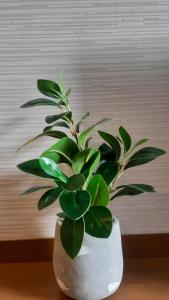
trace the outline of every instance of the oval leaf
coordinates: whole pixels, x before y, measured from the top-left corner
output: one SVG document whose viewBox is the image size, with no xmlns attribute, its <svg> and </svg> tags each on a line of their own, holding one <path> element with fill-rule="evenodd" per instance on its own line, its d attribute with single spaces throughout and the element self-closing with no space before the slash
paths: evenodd
<svg viewBox="0 0 169 300">
<path fill-rule="evenodd" d="M 41 210 L 47 207 L 55 202 L 59 196 L 62 191 L 62 189 L 60 188 L 53 188 L 55 189 L 51 189 L 44 193 L 40 199 L 38 203 L 38 209 Z"/>
<path fill-rule="evenodd" d="M 77 153 L 73 158 L 72 163 L 72 167 L 74 171 L 74 172 L 79 173 L 80 173 L 81 170 L 85 163 L 89 162 L 88 161 L 91 157 L 96 151 L 95 149 L 89 148 L 87 149 L 86 149 L 82 151 Z"/>
<path fill-rule="evenodd" d="M 45 172 L 49 175 L 53 176 L 53 177 L 57 178 L 63 182 L 67 182 L 67 178 L 54 161 L 50 159 L 45 157 L 41 157 L 39 160 L 39 162 L 41 167 L 44 171 Z"/>
<path fill-rule="evenodd" d="M 63 118 L 67 113 L 68 112 L 66 112 L 56 115 L 51 115 L 46 117 L 45 120 L 48 124 L 50 124 L 58 120 Z"/>
<path fill-rule="evenodd" d="M 54 98 L 59 99 L 61 98 L 61 94 L 62 94 L 61 90 L 59 86 L 56 82 L 50 80 L 38 79 L 37 82 L 37 87 L 40 92 L 45 95 L 49 97 L 50 97 Z"/>
<path fill-rule="evenodd" d="M 131 138 L 129 134 L 125 128 L 121 126 L 119 129 L 119 132 L 121 137 L 123 141 L 125 152 L 126 152 L 130 149 L 131 145 Z"/>
<path fill-rule="evenodd" d="M 40 134 L 32 138 L 25 143 L 20 147 L 17 149 L 17 153 L 19 151 L 24 147 L 40 138 L 44 136 L 49 136 L 55 138 L 60 139 L 67 136 L 64 132 L 59 131 L 49 130 L 46 129 L 46 132 L 44 129 L 43 133 Z"/>
<path fill-rule="evenodd" d="M 105 207 L 101 206 L 92 206 L 85 216 L 85 231 L 90 235 L 99 238 L 108 238 L 111 233 L 112 229 L 113 221 L 112 215 L 109 209 Z"/>
<path fill-rule="evenodd" d="M 155 192 L 154 188 L 152 186 L 144 184 L 132 184 L 128 185 L 123 185 L 118 187 L 118 189 L 122 189 L 114 195 L 113 196 L 111 199 L 112 200 L 117 197 L 122 196 L 128 195 L 132 196 L 140 194 L 147 192 Z"/>
<path fill-rule="evenodd" d="M 134 145 L 133 149 L 134 149 L 139 146 L 149 141 L 148 140 L 147 138 L 144 138 L 140 140 Z"/>
<path fill-rule="evenodd" d="M 83 190 L 79 190 L 75 192 L 71 192 L 65 191 L 61 194 L 60 199 L 60 204 L 62 209 L 66 215 L 67 216 L 72 219 L 75 220 L 76 220 L 82 217 L 86 212 L 89 208 L 91 201 L 91 197 L 89 193 L 87 191 Z"/>
<path fill-rule="evenodd" d="M 27 108 L 37 106 L 59 106 L 60 104 L 50 99 L 36 98 L 38 99 L 31 100 L 27 102 L 21 106 L 19 107 L 22 108 Z"/>
<path fill-rule="evenodd" d="M 98 167 L 97 174 L 103 175 L 102 176 L 107 184 L 108 186 L 117 175 L 119 169 L 117 164 L 112 163 L 111 161 L 107 161 L 107 162 L 102 163 L 99 168 Z"/>
<path fill-rule="evenodd" d="M 61 163 L 61 162 L 65 163 L 65 162 L 69 164 L 70 165 L 72 164 L 72 160 L 75 155 L 79 152 L 79 150 L 75 142 L 71 139 L 67 137 L 65 137 L 50 147 L 49 149 L 42 153 L 42 157 L 52 158 L 53 156 L 53 160 L 57 163 Z M 56 155 L 56 161 L 54 158 Z"/>
<path fill-rule="evenodd" d="M 80 250 L 83 241 L 84 231 L 84 222 L 82 218 L 76 221 L 70 219 L 66 217 L 63 221 L 61 226 L 60 235 L 61 242 L 65 251 L 72 259 L 75 258 Z"/>
<path fill-rule="evenodd" d="M 113 148 L 109 147 L 106 143 L 103 143 L 99 148 L 99 149 L 101 156 L 101 161 L 111 161 L 115 163 L 116 161 L 116 155 L 112 149 Z"/>
<path fill-rule="evenodd" d="M 64 184 L 64 189 L 70 191 L 78 190 L 79 189 L 83 187 L 85 180 L 84 176 L 81 174 L 75 174 L 70 177 L 68 179 L 65 185 Z"/>
<path fill-rule="evenodd" d="M 37 187 L 32 187 L 28 189 L 21 194 L 22 196 L 25 195 L 38 191 L 42 189 L 50 189 L 54 187 L 52 186 L 35 186 Z"/>
<path fill-rule="evenodd" d="M 117 160 L 119 160 L 121 153 L 121 149 L 119 141 L 112 135 L 106 132 L 100 131 L 98 131 L 99 135 L 111 146 L 113 150 L 116 155 Z"/>
<path fill-rule="evenodd" d="M 50 175 L 45 172 L 44 171 L 41 167 L 39 161 L 39 159 L 32 159 L 34 160 L 30 160 L 22 163 L 16 166 L 22 171 L 28 173 L 44 178 L 49 178 L 54 179 L 56 178 Z"/>
<path fill-rule="evenodd" d="M 89 179 L 90 181 L 90 178 L 95 170 L 98 166 L 100 161 L 100 153 L 99 151 L 95 151 L 95 152 L 89 159 L 86 164 L 85 163 L 81 170 L 81 173 L 85 176 L 86 180 L 86 184 L 87 186 Z"/>
<path fill-rule="evenodd" d="M 92 200 L 92 205 L 95 206 L 107 206 L 109 201 L 109 193 L 108 188 L 106 183 L 101 175 L 96 175 L 91 178 L 87 187 L 87 191 L 91 194 Z"/>
<path fill-rule="evenodd" d="M 152 147 L 146 147 L 138 151 L 132 156 L 129 159 L 129 161 L 126 166 L 125 169 L 136 166 L 144 164 L 149 162 L 166 153 L 164 150 Z"/>
<path fill-rule="evenodd" d="M 82 149 L 84 149 L 86 141 L 89 137 L 92 131 L 97 125 L 101 124 L 110 120 L 111 119 L 106 118 L 104 119 L 103 119 L 99 121 L 90 127 L 80 133 L 79 138 L 78 136 L 79 143 Z"/>
</svg>

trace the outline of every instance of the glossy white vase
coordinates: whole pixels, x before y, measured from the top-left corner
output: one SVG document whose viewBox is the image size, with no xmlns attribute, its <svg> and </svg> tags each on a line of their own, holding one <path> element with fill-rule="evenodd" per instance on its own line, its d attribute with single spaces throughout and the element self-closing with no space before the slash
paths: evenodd
<svg viewBox="0 0 169 300">
<path fill-rule="evenodd" d="M 115 218 L 111 235 L 106 239 L 95 238 L 85 233 L 82 247 L 77 257 L 72 260 L 65 252 L 60 241 L 60 221 L 58 220 L 56 227 L 53 258 L 53 264 L 56 280 L 62 291 L 71 298 L 79 300 L 99 300 L 109 296 L 115 292 L 118 289 L 122 279 L 123 269 L 123 261 L 121 241 L 121 236 L 119 222 L 117 218 Z"/>
</svg>

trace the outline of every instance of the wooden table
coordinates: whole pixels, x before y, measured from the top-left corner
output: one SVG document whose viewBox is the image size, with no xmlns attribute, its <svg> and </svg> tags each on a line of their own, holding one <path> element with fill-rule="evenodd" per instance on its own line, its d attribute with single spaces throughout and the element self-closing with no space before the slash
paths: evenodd
<svg viewBox="0 0 169 300">
<path fill-rule="evenodd" d="M 0 300 L 23 300 L 27 299 L 32 300 L 65 300 L 69 298 L 62 294 L 56 284 L 54 276 L 51 262 L 33 262 L 31 263 L 18 263 L 0 264 Z M 120 289 L 112 296 L 106 299 L 123 300 L 169 300 L 169 258 L 162 257 L 164 258 L 130 258 L 126 259 L 125 264 L 124 278 Z"/>
</svg>

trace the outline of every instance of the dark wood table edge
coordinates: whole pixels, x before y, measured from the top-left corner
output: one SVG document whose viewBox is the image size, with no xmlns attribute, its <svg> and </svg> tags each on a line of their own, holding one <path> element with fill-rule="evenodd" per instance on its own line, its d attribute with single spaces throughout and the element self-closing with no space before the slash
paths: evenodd
<svg viewBox="0 0 169 300">
<path fill-rule="evenodd" d="M 23 262 L 48 261 L 52 260 L 54 239 L 40 239 L 20 240 L 0 241 L 0 263 Z M 123 235 L 122 238 L 123 251 L 124 257 L 165 257 L 169 256 L 169 234 L 142 234 L 138 235 Z"/>
</svg>

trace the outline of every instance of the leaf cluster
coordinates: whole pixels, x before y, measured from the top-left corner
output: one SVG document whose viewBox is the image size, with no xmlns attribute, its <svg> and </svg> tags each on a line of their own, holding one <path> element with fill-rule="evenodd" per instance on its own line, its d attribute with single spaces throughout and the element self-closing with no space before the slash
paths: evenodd
<svg viewBox="0 0 169 300">
<path fill-rule="evenodd" d="M 51 184 L 31 187 L 22 194 L 25 195 L 42 190 L 46 190 L 39 199 L 38 204 L 39 211 L 45 208 L 57 201 L 59 201 L 62 212 L 57 215 L 62 219 L 61 225 L 60 236 L 62 244 L 69 257 L 74 258 L 79 254 L 83 240 L 84 232 L 96 238 L 108 238 L 111 233 L 113 224 L 113 217 L 111 212 L 108 208 L 110 201 L 117 197 L 128 195 L 132 196 L 147 192 L 154 192 L 153 186 L 145 184 L 135 184 L 117 186 L 117 182 L 127 169 L 136 166 L 147 163 L 164 154 L 164 150 L 152 147 L 139 148 L 149 140 L 143 139 L 133 144 L 132 138 L 124 127 L 120 126 L 118 137 L 103 131 L 97 131 L 104 142 L 97 149 L 89 146 L 91 135 L 95 127 L 109 120 L 108 118 L 99 121 L 87 128 L 81 131 L 81 126 L 89 116 L 89 113 L 84 114 L 78 122 L 75 122 L 69 101 L 70 89 L 66 90 L 64 86 L 63 78 L 60 78 L 58 83 L 49 80 L 39 79 L 37 82 L 37 87 L 43 98 L 34 99 L 27 102 L 20 107 L 25 108 L 29 108 L 37 106 L 52 106 L 62 111 L 45 117 L 46 126 L 38 136 L 32 138 L 22 146 L 19 150 L 24 146 L 43 136 L 49 136 L 58 140 L 36 158 L 19 164 L 18 168 L 22 171 L 51 181 Z M 66 164 L 71 168 L 73 175 L 69 176 L 62 171 L 61 167 L 62 163 Z"/>
</svg>

